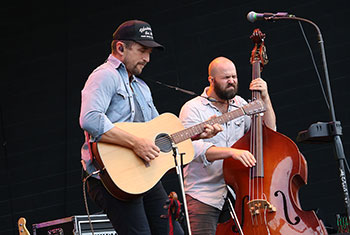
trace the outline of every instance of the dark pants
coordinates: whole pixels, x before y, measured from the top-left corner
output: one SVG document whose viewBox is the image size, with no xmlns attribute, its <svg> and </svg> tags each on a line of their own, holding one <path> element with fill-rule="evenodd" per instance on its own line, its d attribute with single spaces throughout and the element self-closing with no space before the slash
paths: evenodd
<svg viewBox="0 0 350 235">
<path fill-rule="evenodd" d="M 189 216 L 191 231 L 192 235 L 215 235 L 217 223 L 220 215 L 220 210 L 214 207 L 208 205 L 186 194 L 186 198 L 188 207 Z"/>
<path fill-rule="evenodd" d="M 160 216 L 168 213 L 164 206 L 168 197 L 160 181 L 143 196 L 131 201 L 122 201 L 114 197 L 105 189 L 100 180 L 90 177 L 88 180 L 88 192 L 93 201 L 106 213 L 116 231 L 120 235 L 132 234 L 143 235 L 164 235 L 169 234 L 169 222 L 167 218 L 161 218 Z"/>
<path fill-rule="evenodd" d="M 228 201 L 226 200 L 224 205 L 221 211 L 214 207 L 208 205 L 194 198 L 187 194 L 186 193 L 186 198 L 187 202 L 189 215 L 191 230 L 192 235 L 215 235 L 216 233 L 217 223 L 223 223 L 231 219 L 231 214 L 230 216 Z M 234 199 L 230 193 L 228 196 L 234 204 Z"/>
</svg>

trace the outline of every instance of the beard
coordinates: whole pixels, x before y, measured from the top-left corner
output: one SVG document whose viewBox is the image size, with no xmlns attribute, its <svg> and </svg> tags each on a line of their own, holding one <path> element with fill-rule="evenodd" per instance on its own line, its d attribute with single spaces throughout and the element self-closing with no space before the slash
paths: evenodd
<svg viewBox="0 0 350 235">
<path fill-rule="evenodd" d="M 225 100 L 229 100 L 233 98 L 234 98 L 237 93 L 238 89 L 238 84 L 237 82 L 236 86 L 228 84 L 225 88 L 221 87 L 214 79 L 214 90 L 216 94 L 220 99 Z M 231 87 L 233 87 L 233 89 L 228 89 L 230 90 L 226 89 Z"/>
<path fill-rule="evenodd" d="M 148 63 L 142 62 L 136 62 L 132 60 L 130 60 L 128 56 L 126 56 L 123 63 L 125 64 L 127 71 L 131 73 L 132 75 L 136 75 L 137 76 L 141 74 L 143 69 L 146 65 Z"/>
<path fill-rule="evenodd" d="M 137 64 L 133 66 L 129 66 L 131 67 L 129 70 L 131 74 L 136 75 L 136 76 L 141 74 L 143 69 L 146 64 L 138 63 Z"/>
</svg>

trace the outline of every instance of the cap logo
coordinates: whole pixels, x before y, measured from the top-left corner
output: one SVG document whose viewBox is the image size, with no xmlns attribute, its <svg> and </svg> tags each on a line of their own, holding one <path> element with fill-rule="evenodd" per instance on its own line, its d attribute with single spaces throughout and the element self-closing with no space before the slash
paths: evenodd
<svg viewBox="0 0 350 235">
<path fill-rule="evenodd" d="M 143 26 L 143 27 L 139 29 L 139 31 L 141 34 L 141 38 L 148 38 L 153 40 L 153 36 L 151 28 L 148 26 Z"/>
</svg>

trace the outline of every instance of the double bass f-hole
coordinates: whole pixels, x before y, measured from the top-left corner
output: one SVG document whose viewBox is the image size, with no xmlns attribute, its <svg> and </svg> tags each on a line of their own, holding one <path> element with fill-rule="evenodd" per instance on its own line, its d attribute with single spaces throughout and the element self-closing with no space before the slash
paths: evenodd
<svg viewBox="0 0 350 235">
<path fill-rule="evenodd" d="M 292 222 L 289 217 L 288 212 L 287 202 L 286 197 L 284 193 L 281 191 L 279 190 L 274 193 L 275 197 L 278 197 L 280 193 L 283 199 L 283 203 L 284 213 L 286 219 L 289 224 L 293 225 L 297 225 L 300 221 L 300 217 L 298 216 L 297 216 L 294 218 L 295 222 Z"/>
</svg>

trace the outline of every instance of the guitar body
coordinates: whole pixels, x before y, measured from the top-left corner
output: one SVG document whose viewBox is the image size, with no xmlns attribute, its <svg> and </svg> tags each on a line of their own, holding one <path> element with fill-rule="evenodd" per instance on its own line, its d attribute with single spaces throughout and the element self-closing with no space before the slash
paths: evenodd
<svg viewBox="0 0 350 235">
<path fill-rule="evenodd" d="M 97 142 L 99 143 L 93 143 L 92 148 L 93 153 L 98 164 L 104 169 L 100 174 L 103 183 L 107 189 L 112 195 L 121 200 L 130 200 L 146 192 L 156 184 L 166 172 L 175 166 L 172 148 L 162 150 L 157 158 L 148 163 L 136 155 L 131 149 L 116 145 Z M 180 120 L 174 115 L 170 113 L 165 113 L 148 122 L 140 123 L 127 122 L 115 123 L 115 126 L 136 136 L 155 141 L 158 135 L 166 134 L 168 135 L 183 130 L 184 128 Z M 183 156 L 183 163 L 186 164 L 190 162 L 194 155 L 194 151 L 191 140 L 188 139 L 180 143 L 176 144 L 179 153 L 186 153 Z"/>
</svg>

